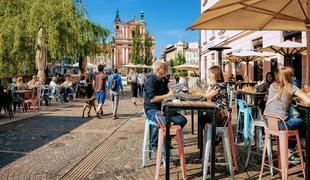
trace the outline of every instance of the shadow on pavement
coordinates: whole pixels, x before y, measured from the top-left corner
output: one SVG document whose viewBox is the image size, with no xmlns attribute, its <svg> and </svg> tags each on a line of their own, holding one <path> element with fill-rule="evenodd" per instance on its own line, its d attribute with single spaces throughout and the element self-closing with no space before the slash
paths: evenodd
<svg viewBox="0 0 310 180">
<path fill-rule="evenodd" d="M 0 168 L 5 166 L 10 163 L 18 159 L 34 150 L 67 133 L 90 120 L 88 117 L 83 119 L 79 116 L 50 116 L 37 116 L 28 118 L 0 126 Z"/>
</svg>

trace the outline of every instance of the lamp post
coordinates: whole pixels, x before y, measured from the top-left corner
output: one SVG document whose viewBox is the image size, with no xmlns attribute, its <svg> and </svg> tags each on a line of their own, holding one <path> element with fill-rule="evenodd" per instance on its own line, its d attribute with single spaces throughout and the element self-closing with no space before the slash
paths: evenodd
<svg viewBox="0 0 310 180">
<path fill-rule="evenodd" d="M 115 50 L 114 49 L 116 44 L 115 41 L 115 37 L 113 34 L 111 43 L 112 49 L 112 60 L 111 58 L 112 62 L 112 71 L 114 68 L 114 56 Z"/>
</svg>

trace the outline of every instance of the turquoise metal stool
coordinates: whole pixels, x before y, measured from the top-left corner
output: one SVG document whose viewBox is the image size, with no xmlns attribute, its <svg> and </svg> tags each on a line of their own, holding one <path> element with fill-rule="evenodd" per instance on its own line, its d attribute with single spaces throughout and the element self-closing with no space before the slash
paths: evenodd
<svg viewBox="0 0 310 180">
<path fill-rule="evenodd" d="M 152 153 L 154 151 L 150 148 L 149 143 L 150 138 L 151 138 L 154 131 L 157 127 L 157 123 L 155 123 L 149 119 L 148 118 L 146 115 L 145 111 L 144 110 L 144 114 L 146 118 L 145 123 L 144 138 L 143 142 L 142 157 L 142 162 L 141 166 L 142 168 L 145 167 L 146 161 L 146 152 L 148 152 L 149 158 L 150 160 L 152 157 Z M 166 149 L 165 151 L 165 146 L 163 146 L 163 163 L 164 167 L 166 166 L 165 159 Z M 182 141 L 184 145 L 184 138 L 183 129 L 181 129 Z M 171 149 L 170 152 L 168 153 L 171 153 Z M 149 139 L 148 137 L 149 135 Z M 148 145 L 148 149 L 147 147 Z M 164 143 L 165 145 L 165 142 Z"/>
<path fill-rule="evenodd" d="M 153 151 L 149 145 L 148 144 L 148 149 L 146 149 L 146 147 L 149 141 L 152 136 L 152 134 L 154 130 L 155 127 L 156 129 L 157 124 L 148 119 L 148 116 L 147 118 L 145 111 L 144 114 L 146 118 L 145 123 L 144 138 L 143 142 L 142 157 L 142 168 L 145 167 L 146 157 L 146 153 L 148 150 L 149 154 L 148 152 L 149 156 L 149 159 L 151 159 L 152 155 L 152 151 Z M 149 139 L 148 137 L 149 134 Z"/>
<path fill-rule="evenodd" d="M 237 125 L 235 137 L 235 143 L 239 142 L 238 141 L 238 133 L 241 132 L 243 133 L 244 139 L 245 145 L 247 145 L 248 139 L 249 138 L 248 134 L 251 123 L 251 117 L 250 119 L 251 113 L 251 109 L 254 107 L 249 106 L 245 103 L 246 102 L 240 99 L 237 99 L 237 104 L 239 108 L 237 119 Z M 242 114 L 244 118 L 243 121 L 244 123 L 243 132 L 240 129 L 240 123 L 241 116 Z"/>
</svg>

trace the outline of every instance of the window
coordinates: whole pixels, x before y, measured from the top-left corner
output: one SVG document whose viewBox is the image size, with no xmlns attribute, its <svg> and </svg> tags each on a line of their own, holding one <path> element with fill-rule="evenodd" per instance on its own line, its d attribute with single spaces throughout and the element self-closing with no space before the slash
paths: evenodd
<svg viewBox="0 0 310 180">
<path fill-rule="evenodd" d="M 211 60 L 215 60 L 215 53 L 214 53 L 212 54 L 211 55 Z"/>
<path fill-rule="evenodd" d="M 118 24 L 116 27 L 117 31 L 119 28 Z"/>
<path fill-rule="evenodd" d="M 284 41 L 289 40 L 297 42 L 300 42 L 301 44 L 302 40 L 302 35 L 301 31 L 283 31 L 283 35 Z"/>
<path fill-rule="evenodd" d="M 132 37 L 136 36 L 135 35 L 135 31 L 132 31 Z"/>
<path fill-rule="evenodd" d="M 261 37 L 259 38 L 258 38 L 252 41 L 254 50 L 257 50 L 263 47 L 263 38 Z"/>
</svg>

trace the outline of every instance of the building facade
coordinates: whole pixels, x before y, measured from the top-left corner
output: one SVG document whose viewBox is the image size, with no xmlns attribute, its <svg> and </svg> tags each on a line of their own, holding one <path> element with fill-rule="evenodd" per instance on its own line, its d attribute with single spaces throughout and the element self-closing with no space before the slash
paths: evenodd
<svg viewBox="0 0 310 180">
<path fill-rule="evenodd" d="M 127 22 L 121 22 L 120 13 L 119 15 L 119 10 L 117 10 L 116 15 L 114 22 L 114 30 L 113 32 L 115 40 L 115 46 L 113 49 L 113 62 L 115 67 L 120 68 L 124 65 L 127 64 L 132 63 L 132 45 L 133 37 L 136 32 L 136 28 L 139 27 L 140 35 L 143 44 L 144 37 L 147 32 L 147 26 L 145 21 L 144 20 L 144 14 L 141 10 L 140 19 L 136 21 L 135 17 L 131 20 Z M 154 56 L 154 37 L 152 37 L 153 41 L 151 50 L 152 56 L 153 58 Z"/>
<path fill-rule="evenodd" d="M 200 36 L 201 42 L 201 80 L 206 82 L 207 78 L 207 69 L 213 65 L 217 65 L 218 61 L 217 52 L 208 50 L 208 48 L 215 46 L 230 47 L 233 49 L 224 50 L 223 57 L 230 54 L 244 50 L 252 50 L 256 51 L 263 47 L 279 43 L 288 40 L 299 42 L 306 45 L 306 36 L 305 32 L 281 31 L 236 31 L 214 30 L 201 30 Z M 276 53 L 275 55 L 265 59 L 264 61 L 258 62 L 250 62 L 249 80 L 257 81 L 265 79 L 266 73 L 273 72 L 280 67 L 291 63 L 286 62 L 288 58 Z M 306 55 L 301 54 L 297 54 L 290 59 L 293 59 L 291 65 L 295 70 L 296 78 L 302 82 L 305 82 L 305 74 L 304 74 L 306 67 Z M 238 63 L 236 69 L 232 64 L 228 63 L 225 67 L 224 71 L 226 76 L 230 76 L 231 73 L 235 74 L 235 70 L 245 77 L 246 71 L 246 63 Z M 205 0 L 201 0 L 201 13 L 214 4 L 217 1 L 211 0 L 207 1 Z"/>
<path fill-rule="evenodd" d="M 187 64 L 191 64 L 198 65 L 199 63 L 199 55 L 198 42 L 183 42 L 179 40 L 176 44 L 172 45 L 167 45 L 167 46 L 163 51 L 161 56 L 162 57 L 160 58 L 169 63 L 172 60 L 176 58 L 178 54 L 180 54 L 185 57 L 186 63 Z"/>
</svg>

